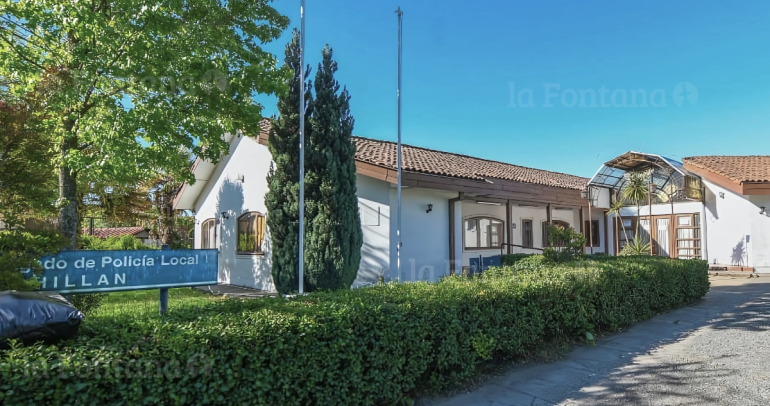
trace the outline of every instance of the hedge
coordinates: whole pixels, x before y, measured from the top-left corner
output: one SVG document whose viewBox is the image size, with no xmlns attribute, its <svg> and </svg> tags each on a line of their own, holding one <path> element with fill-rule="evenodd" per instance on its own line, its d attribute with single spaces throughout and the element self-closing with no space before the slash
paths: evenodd
<svg viewBox="0 0 770 406">
<path fill-rule="evenodd" d="M 8 405 L 155 405 L 209 404 L 214 405 L 369 405 L 398 403 L 416 390 L 437 390 L 472 377 L 481 363 L 493 356 L 519 356 L 528 354 L 544 341 L 557 342 L 625 326 L 701 297 L 710 289 L 705 261 L 650 258 L 615 258 L 574 263 L 557 267 L 540 264 L 493 268 L 480 277 L 451 277 L 434 284 L 405 283 L 310 295 L 292 299 L 221 300 L 201 309 L 172 312 L 161 318 L 107 318 L 85 322 L 78 337 L 56 346 L 37 344 L 0 353 L 0 403 Z"/>
</svg>

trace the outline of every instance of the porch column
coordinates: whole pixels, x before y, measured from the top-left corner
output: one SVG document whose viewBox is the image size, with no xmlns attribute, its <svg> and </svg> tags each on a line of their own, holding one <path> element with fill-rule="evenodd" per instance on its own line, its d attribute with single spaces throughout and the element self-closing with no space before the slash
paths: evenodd
<svg viewBox="0 0 770 406">
<path fill-rule="evenodd" d="M 506 200 L 506 223 L 505 230 L 506 228 L 505 234 L 506 240 L 505 240 L 507 244 L 512 244 L 513 239 L 512 237 L 513 233 L 512 224 L 512 207 L 511 200 Z M 507 245 L 505 250 L 507 254 L 511 254 L 512 247 L 509 245 Z"/>
<path fill-rule="evenodd" d="M 462 235 L 462 193 L 456 198 L 449 199 L 449 249 L 448 272 L 454 271 L 456 275 L 462 274 L 462 250 L 463 244 Z"/>
</svg>

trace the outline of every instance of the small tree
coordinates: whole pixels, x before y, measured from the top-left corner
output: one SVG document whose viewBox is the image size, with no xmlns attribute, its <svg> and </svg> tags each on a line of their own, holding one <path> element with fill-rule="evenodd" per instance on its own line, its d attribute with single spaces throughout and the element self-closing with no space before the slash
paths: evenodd
<svg viewBox="0 0 770 406">
<path fill-rule="evenodd" d="M 362 235 L 356 190 L 355 147 L 351 139 L 354 121 L 349 108 L 350 95 L 345 88 L 339 93 L 340 86 L 333 76 L 338 66 L 332 58 L 332 49 L 326 45 L 322 53 L 323 59 L 316 74 L 315 86 L 316 96 L 311 121 L 313 132 L 308 150 L 309 160 L 307 180 L 309 233 L 306 255 L 308 290 L 327 289 L 348 289 L 356 278 L 361 258 Z"/>
<path fill-rule="evenodd" d="M 641 220 L 640 209 L 640 205 L 648 197 L 648 186 L 646 178 L 642 172 L 630 172 L 628 177 L 621 190 L 622 197 L 626 200 L 635 203 L 637 208 L 637 215 Z M 637 229 L 636 234 L 639 235 L 640 225 L 640 221 L 637 221 Z"/>
<path fill-rule="evenodd" d="M 305 78 L 300 79 L 300 61 L 299 32 L 295 29 L 293 39 L 286 47 L 284 65 L 293 71 L 293 76 L 288 85 L 288 92 L 280 94 L 277 105 L 279 116 L 271 120 L 271 129 L 268 141 L 268 146 L 277 167 L 271 169 L 268 179 L 269 190 L 265 197 L 265 203 L 268 210 L 267 223 L 270 234 L 272 263 L 271 271 L 276 289 L 281 293 L 289 293 L 298 289 L 298 223 L 299 213 L 298 209 L 299 193 L 299 114 L 300 92 L 304 84 L 306 106 L 305 123 L 305 133 L 306 145 L 311 128 L 309 118 L 312 113 L 312 96 L 310 92 L 311 85 L 305 83 L 310 71 L 308 66 Z"/>
<path fill-rule="evenodd" d="M 621 215 L 621 211 L 624 206 L 623 201 L 618 198 L 617 193 L 614 198 L 611 202 L 606 214 L 608 216 L 615 215 L 619 220 L 623 231 L 624 239 L 627 238 L 627 232 L 623 223 L 623 220 Z"/>
<path fill-rule="evenodd" d="M 574 229 L 553 225 L 548 226 L 548 240 L 551 246 L 544 249 L 543 255 L 547 258 L 557 262 L 566 262 L 571 261 L 581 256 L 583 252 L 583 248 L 587 241 L 585 236 L 581 233 L 576 232 Z"/>
</svg>

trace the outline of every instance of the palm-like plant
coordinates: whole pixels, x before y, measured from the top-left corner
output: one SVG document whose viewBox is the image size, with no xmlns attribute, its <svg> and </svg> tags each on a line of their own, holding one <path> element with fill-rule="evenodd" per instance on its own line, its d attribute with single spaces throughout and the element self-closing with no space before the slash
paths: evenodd
<svg viewBox="0 0 770 406">
<path fill-rule="evenodd" d="M 623 230 L 624 239 L 626 239 L 628 235 L 623 222 L 621 214 L 621 210 L 623 207 L 623 201 L 617 197 L 617 193 L 614 198 L 611 202 L 606 214 L 608 218 L 612 215 L 616 215 L 620 222 Z"/>
<path fill-rule="evenodd" d="M 648 187 L 647 180 L 644 174 L 640 172 L 630 172 L 621 190 L 621 194 L 622 198 L 628 201 L 635 202 L 637 207 L 637 216 L 641 217 L 640 214 L 640 204 L 648 197 Z M 639 229 L 640 221 L 638 221 L 636 234 L 639 235 Z"/>
<path fill-rule="evenodd" d="M 637 234 L 632 241 L 626 244 L 626 245 L 620 253 L 621 256 L 636 255 L 636 256 L 645 255 L 650 255 L 651 246 L 650 242 L 644 242 Z"/>
</svg>

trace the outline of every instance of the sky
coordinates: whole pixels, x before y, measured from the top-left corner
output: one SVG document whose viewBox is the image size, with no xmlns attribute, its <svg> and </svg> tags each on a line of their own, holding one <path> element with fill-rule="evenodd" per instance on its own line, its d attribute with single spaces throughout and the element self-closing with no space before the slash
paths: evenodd
<svg viewBox="0 0 770 406">
<path fill-rule="evenodd" d="M 697 155 L 745 155 L 770 154 L 770 29 L 770 1 L 576 1 L 342 0 L 306 0 L 306 60 L 314 75 L 325 43 L 331 45 L 338 65 L 337 80 L 350 91 L 355 135 L 395 141 L 397 136 L 397 6 L 403 10 L 402 143 L 520 165 L 589 177 L 606 161 L 629 150 L 656 153 L 679 159 Z M 292 28 L 299 25 L 300 0 L 277 0 L 273 6 L 291 19 Z M 283 51 L 292 34 L 289 28 L 279 40 L 263 47 L 283 58 Z M 275 97 L 259 96 L 266 117 L 277 112 Z"/>
</svg>

